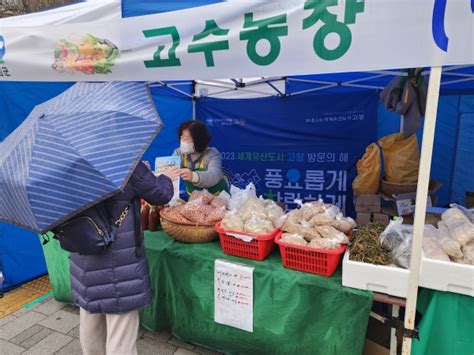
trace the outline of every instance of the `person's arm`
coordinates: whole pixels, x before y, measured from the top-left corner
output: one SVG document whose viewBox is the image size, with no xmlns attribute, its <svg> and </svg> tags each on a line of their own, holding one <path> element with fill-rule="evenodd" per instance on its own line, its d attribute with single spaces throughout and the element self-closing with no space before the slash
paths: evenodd
<svg viewBox="0 0 474 355">
<path fill-rule="evenodd" d="M 197 171 L 193 172 L 194 177 L 197 175 L 197 182 L 193 177 L 193 182 L 197 187 L 202 188 L 208 188 L 213 186 L 217 184 L 221 179 L 223 174 L 222 171 L 222 161 L 221 155 L 217 150 L 213 150 L 207 158 L 208 162 L 206 171 Z"/>
<path fill-rule="evenodd" d="M 132 175 L 130 180 L 136 195 L 153 205 L 164 205 L 168 203 L 173 196 L 174 190 L 172 181 L 168 176 L 164 175 L 157 177 L 140 161 Z"/>
</svg>

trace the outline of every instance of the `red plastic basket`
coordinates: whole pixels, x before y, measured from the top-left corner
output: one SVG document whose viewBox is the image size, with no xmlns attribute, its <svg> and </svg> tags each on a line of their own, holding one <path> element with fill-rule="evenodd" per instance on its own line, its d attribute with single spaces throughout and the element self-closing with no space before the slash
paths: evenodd
<svg viewBox="0 0 474 355">
<path fill-rule="evenodd" d="M 341 258 L 347 247 L 345 244 L 338 249 L 334 250 L 318 249 L 285 243 L 281 241 L 282 231 L 276 236 L 275 241 L 279 246 L 284 267 L 291 269 L 307 272 L 324 276 L 331 276 L 336 270 Z"/>
<path fill-rule="evenodd" d="M 281 231 L 278 229 L 269 234 L 256 236 L 256 237 L 248 233 L 222 229 L 220 222 L 216 224 L 216 230 L 219 234 L 221 246 L 225 254 L 237 256 L 244 258 L 262 261 L 271 253 L 275 245 L 274 240 L 275 236 Z M 252 237 L 252 240 L 247 242 L 238 237 Z"/>
</svg>

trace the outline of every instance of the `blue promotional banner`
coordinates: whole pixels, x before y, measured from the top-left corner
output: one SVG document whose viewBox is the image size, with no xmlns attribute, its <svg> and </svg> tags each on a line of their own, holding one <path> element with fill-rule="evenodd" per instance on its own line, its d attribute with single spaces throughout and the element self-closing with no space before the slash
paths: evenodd
<svg viewBox="0 0 474 355">
<path fill-rule="evenodd" d="M 286 204 L 288 208 L 295 208 L 294 199 L 309 201 L 321 198 L 327 202 L 339 205 L 348 215 L 353 215 L 354 211 L 352 199 L 352 182 L 356 175 L 356 162 L 363 154 L 367 145 L 376 140 L 377 106 L 378 97 L 376 91 L 366 91 L 348 96 L 332 95 L 281 97 L 272 97 L 256 99 L 226 99 L 202 98 L 197 101 L 197 117 L 208 125 L 213 135 L 211 144 L 222 152 L 224 171 L 231 183 L 241 188 L 252 182 L 256 185 L 258 193 L 264 196 Z"/>
</svg>

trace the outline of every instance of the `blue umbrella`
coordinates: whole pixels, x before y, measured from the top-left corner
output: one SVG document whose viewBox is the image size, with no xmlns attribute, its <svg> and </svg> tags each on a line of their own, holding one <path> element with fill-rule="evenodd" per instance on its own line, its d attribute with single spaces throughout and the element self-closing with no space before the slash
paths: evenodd
<svg viewBox="0 0 474 355">
<path fill-rule="evenodd" d="M 162 123 L 150 97 L 148 88 L 144 83 L 111 82 L 109 83 L 78 83 L 60 95 L 34 108 L 24 122 L 0 144 L 0 220 L 15 224 L 42 233 L 50 230 L 74 215 L 120 191 L 125 185 L 144 152 L 162 127 Z"/>
</svg>

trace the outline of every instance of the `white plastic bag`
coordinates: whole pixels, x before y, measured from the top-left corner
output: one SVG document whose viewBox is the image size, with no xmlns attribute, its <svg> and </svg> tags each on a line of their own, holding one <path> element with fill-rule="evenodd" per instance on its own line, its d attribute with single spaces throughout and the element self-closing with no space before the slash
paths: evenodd
<svg viewBox="0 0 474 355">
<path fill-rule="evenodd" d="M 253 215 L 245 222 L 244 227 L 244 231 L 251 234 L 257 235 L 261 235 L 271 233 L 274 229 L 273 224 L 267 219 L 262 218 L 256 215 Z"/>
<path fill-rule="evenodd" d="M 468 261 L 472 264 L 474 265 L 474 242 L 470 242 L 472 243 L 469 243 L 465 246 L 462 249 L 464 255 L 464 259 Z"/>
<path fill-rule="evenodd" d="M 474 240 L 474 226 L 466 216 L 460 209 L 456 208 L 450 208 L 443 213 L 441 217 L 443 221 L 446 225 L 450 233 L 452 238 L 456 240 L 460 245 L 464 246 Z"/>
<path fill-rule="evenodd" d="M 424 253 L 427 258 L 443 261 L 450 261 L 449 257 L 439 244 L 439 230 L 431 225 L 425 225 L 424 229 L 424 233 L 422 243 Z"/>
<path fill-rule="evenodd" d="M 280 218 L 282 217 L 284 213 L 283 209 L 279 206 L 273 201 L 269 200 L 268 199 L 265 203 L 265 207 L 266 211 L 268 217 L 275 227 L 278 227 L 276 226 L 282 222 L 279 222 Z"/>
<path fill-rule="evenodd" d="M 452 239 L 449 231 L 446 225 L 443 221 L 438 221 L 439 235 L 439 241 L 440 245 L 445 252 L 451 257 L 455 259 L 463 259 L 463 254 L 461 248 L 461 246 L 456 240 Z"/>
<path fill-rule="evenodd" d="M 254 197 L 256 198 L 256 191 L 255 186 L 251 183 L 247 185 L 245 189 L 240 189 L 232 184 L 230 191 L 231 193 L 231 198 L 229 202 L 229 208 L 232 210 L 239 210 L 241 207 L 249 198 Z"/>
<path fill-rule="evenodd" d="M 403 224 L 403 218 L 400 217 L 396 220 L 390 220 L 389 224 L 381 234 L 380 237 L 381 245 L 385 250 L 391 251 L 398 247 L 412 232 L 412 226 L 408 226 Z"/>
<path fill-rule="evenodd" d="M 412 235 L 406 234 L 404 239 L 400 245 L 391 251 L 392 258 L 396 264 L 404 268 L 409 269 L 410 265 L 411 252 L 412 240 Z"/>
<path fill-rule="evenodd" d="M 292 233 L 284 233 L 281 239 L 282 242 L 295 245 L 308 246 L 308 243 L 301 235 Z"/>
<path fill-rule="evenodd" d="M 318 226 L 320 227 L 316 227 L 316 231 L 324 238 L 335 240 L 339 243 L 342 244 L 348 244 L 349 242 L 348 237 L 343 233 L 331 226 Z"/>
<path fill-rule="evenodd" d="M 472 223 L 474 223 L 474 208 L 471 208 L 469 209 L 463 206 L 462 206 L 455 203 L 449 205 L 452 208 L 457 208 L 461 210 L 464 214 L 470 221 Z"/>
<path fill-rule="evenodd" d="M 249 197 L 251 198 L 247 199 L 241 207 L 239 211 L 240 214 L 243 221 L 245 222 L 251 218 L 252 216 L 256 216 L 267 219 L 267 214 L 263 201 L 255 197 Z"/>
<path fill-rule="evenodd" d="M 312 239 L 308 246 L 313 248 L 320 249 L 333 250 L 337 249 L 341 247 L 341 245 L 338 241 L 333 239 L 319 238 L 314 238 L 316 239 Z"/>
<path fill-rule="evenodd" d="M 413 235 L 413 227 L 408 225 L 403 225 L 403 218 L 400 218 L 395 221 L 391 221 L 384 231 L 380 236 L 381 246 L 385 249 L 391 252 L 392 260 L 399 266 L 405 268 L 409 268 L 410 263 L 412 239 Z"/>
<path fill-rule="evenodd" d="M 224 218 L 221 223 L 221 227 L 228 230 L 240 231 L 243 232 L 244 230 L 244 225 L 241 219 L 239 214 L 235 211 L 229 211 L 225 214 Z"/>
</svg>

